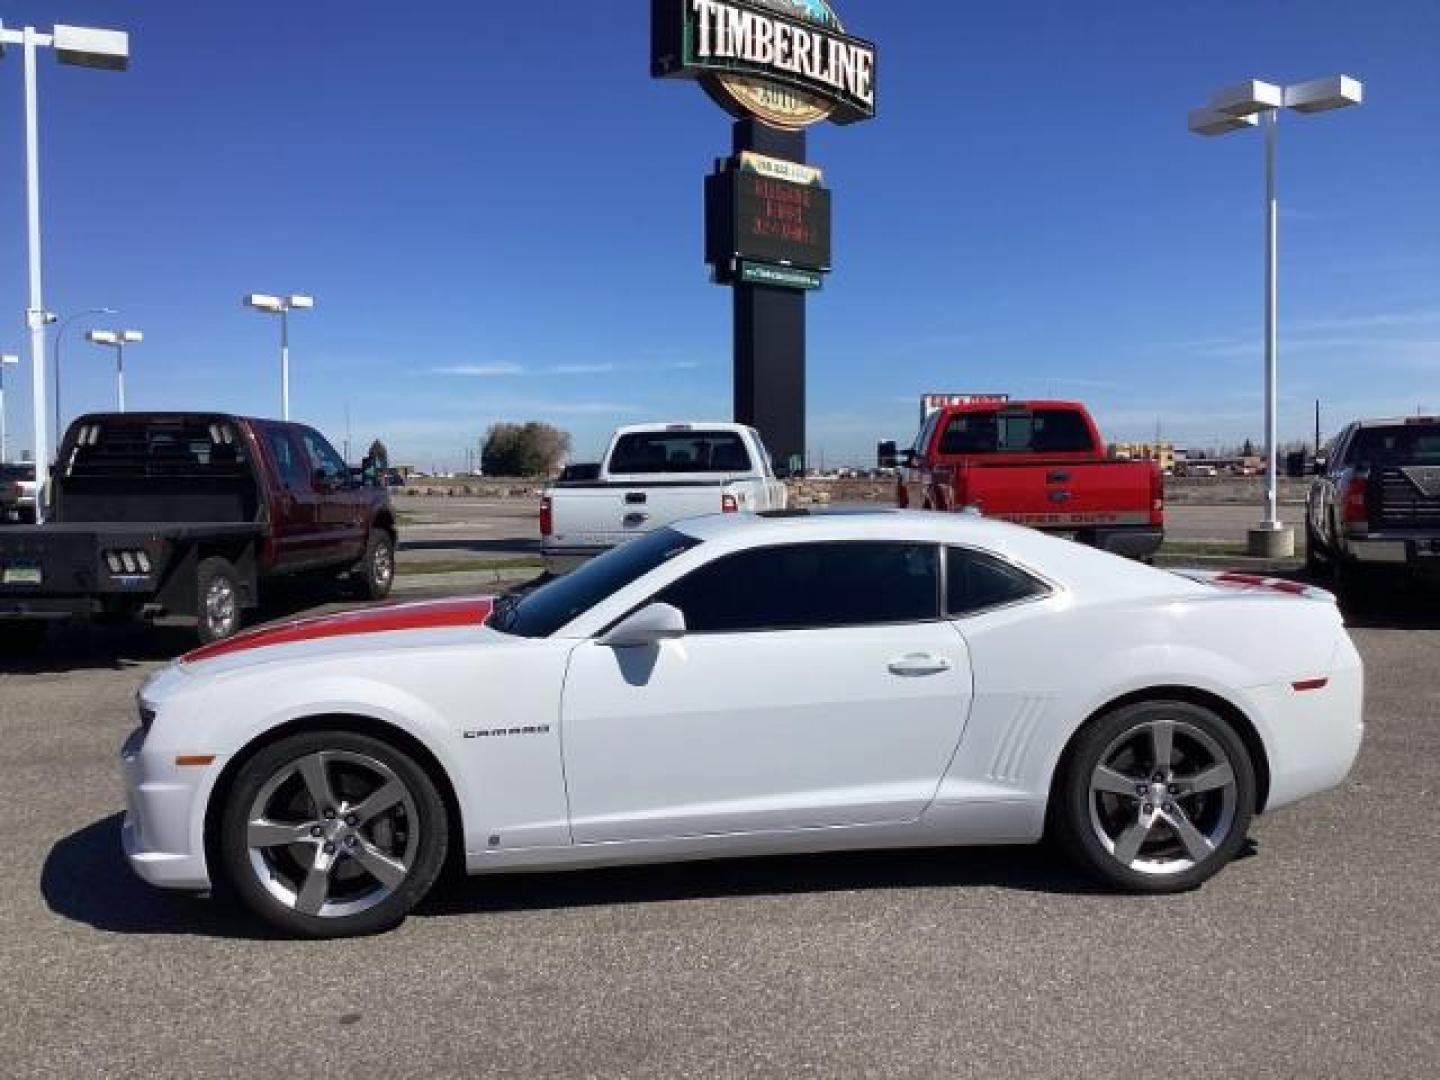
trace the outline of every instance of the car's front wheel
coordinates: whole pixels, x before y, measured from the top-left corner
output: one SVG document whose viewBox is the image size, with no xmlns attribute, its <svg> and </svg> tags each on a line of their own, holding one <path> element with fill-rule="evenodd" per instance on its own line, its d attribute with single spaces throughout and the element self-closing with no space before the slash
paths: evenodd
<svg viewBox="0 0 1440 1080">
<path fill-rule="evenodd" d="M 295 735 L 265 748 L 243 765 L 230 789 L 221 822 L 219 844 L 225 876 L 238 898 L 257 915 L 287 933 L 318 939 L 381 932 L 398 924 L 429 891 L 442 869 L 449 837 L 445 806 L 429 775 L 408 755 L 384 741 L 340 729 Z"/>
<path fill-rule="evenodd" d="M 1243 845 L 1256 805 L 1255 770 L 1243 741 L 1226 720 L 1210 709 L 1185 701 L 1148 701 L 1122 707 L 1095 720 L 1081 732 L 1064 762 L 1057 786 L 1054 823 L 1067 850 L 1083 870 L 1105 884 L 1133 892 L 1168 893 L 1195 888 L 1223 868 Z"/>
</svg>

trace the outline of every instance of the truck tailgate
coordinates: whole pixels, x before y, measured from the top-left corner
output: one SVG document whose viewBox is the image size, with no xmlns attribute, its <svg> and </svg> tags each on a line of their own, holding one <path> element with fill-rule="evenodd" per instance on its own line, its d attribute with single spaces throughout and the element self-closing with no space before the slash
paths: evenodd
<svg viewBox="0 0 1440 1080">
<path fill-rule="evenodd" d="M 1147 462 L 1107 461 L 1083 463 L 1025 464 L 970 464 L 958 467 L 954 488 L 962 506 L 977 506 L 985 515 L 1035 527 L 1054 529 L 1158 524 L 1161 507 L 1157 506 L 1152 488 L 1153 465 Z"/>
<path fill-rule="evenodd" d="M 719 513 L 726 488 L 724 481 L 697 483 L 644 483 L 631 486 L 615 483 L 560 485 L 552 491 L 552 542 L 556 545 L 575 547 L 609 547 L 682 519 Z"/>
</svg>

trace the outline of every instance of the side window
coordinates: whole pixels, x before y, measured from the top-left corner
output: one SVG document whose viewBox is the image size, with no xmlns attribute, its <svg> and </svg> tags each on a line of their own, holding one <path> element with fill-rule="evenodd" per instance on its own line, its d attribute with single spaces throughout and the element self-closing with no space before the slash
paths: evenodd
<svg viewBox="0 0 1440 1080">
<path fill-rule="evenodd" d="M 282 429 L 267 428 L 265 434 L 267 445 L 274 460 L 282 483 L 289 487 L 306 486 L 308 476 L 306 466 L 300 460 L 298 452 L 287 432 Z"/>
<path fill-rule="evenodd" d="M 947 587 L 946 609 L 949 616 L 963 616 L 1046 594 L 1050 591 L 1044 583 L 1007 562 L 976 551 L 960 548 L 949 548 L 946 553 Z"/>
<path fill-rule="evenodd" d="M 348 469 L 339 456 L 322 436 L 310 429 L 302 429 L 300 436 L 313 470 L 320 471 L 331 481 L 340 481 L 348 478 Z"/>
<path fill-rule="evenodd" d="M 666 589 L 656 600 L 674 605 L 684 613 L 689 631 L 696 634 L 877 625 L 931 621 L 939 618 L 938 551 L 933 545 L 877 542 L 799 544 L 758 549 L 726 557 L 700 568 Z"/>
</svg>

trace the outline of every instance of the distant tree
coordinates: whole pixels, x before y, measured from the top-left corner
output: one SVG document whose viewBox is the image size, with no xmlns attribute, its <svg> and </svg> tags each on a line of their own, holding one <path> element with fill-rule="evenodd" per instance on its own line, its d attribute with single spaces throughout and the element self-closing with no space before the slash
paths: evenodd
<svg viewBox="0 0 1440 1080">
<path fill-rule="evenodd" d="M 489 476 L 529 477 L 547 474 L 557 470 L 570 451 L 572 444 L 571 435 L 548 424 L 532 421 L 524 424 L 497 423 L 488 430 L 482 450 L 482 469 Z"/>
<path fill-rule="evenodd" d="M 371 459 L 377 468 L 388 468 L 389 462 L 388 450 L 383 442 L 377 438 L 370 445 L 367 456 Z"/>
<path fill-rule="evenodd" d="M 1245 457 L 1251 457 L 1256 456 L 1257 451 L 1251 439 L 1247 438 L 1244 442 L 1240 452 L 1240 456 Z"/>
</svg>

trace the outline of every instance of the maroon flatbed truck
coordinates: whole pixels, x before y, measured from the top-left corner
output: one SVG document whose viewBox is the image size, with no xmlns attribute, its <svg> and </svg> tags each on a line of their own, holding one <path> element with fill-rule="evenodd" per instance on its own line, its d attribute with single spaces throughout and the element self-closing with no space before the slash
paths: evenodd
<svg viewBox="0 0 1440 1080">
<path fill-rule="evenodd" d="M 900 453 L 893 444 L 881 444 L 881 463 L 897 469 L 896 499 L 899 507 L 948 511 L 975 509 L 989 516 L 1055 533 L 1132 558 L 1147 559 L 1159 549 L 1164 537 L 1163 477 L 1157 462 L 1108 460 L 1104 443 L 1087 409 L 1081 403 L 1065 401 L 978 401 L 945 406 L 930 413 L 911 447 Z"/>
<path fill-rule="evenodd" d="M 258 605 L 261 595 L 304 573 L 329 575 L 363 598 L 383 599 L 393 584 L 396 522 L 386 490 L 346 464 L 319 432 L 305 425 L 206 413 L 130 413 L 82 415 L 68 429 L 57 454 L 49 519 L 42 525 L 0 527 L 0 653 L 34 647 L 49 621 L 72 618 L 120 619 L 166 615 L 194 616 L 202 643 L 230 636 L 241 628 L 245 611 Z"/>
</svg>

